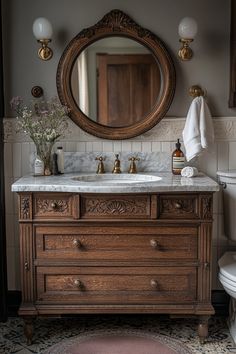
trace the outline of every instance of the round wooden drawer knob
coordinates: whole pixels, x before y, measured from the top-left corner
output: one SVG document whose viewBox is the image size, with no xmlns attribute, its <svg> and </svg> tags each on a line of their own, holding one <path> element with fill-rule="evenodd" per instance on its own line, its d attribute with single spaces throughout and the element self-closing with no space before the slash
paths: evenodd
<svg viewBox="0 0 236 354">
<path fill-rule="evenodd" d="M 177 202 L 175 204 L 175 208 L 178 209 L 182 209 L 182 207 L 181 203 Z"/>
<path fill-rule="evenodd" d="M 156 280 L 152 279 L 151 278 L 150 284 L 152 288 L 156 289 L 158 286 L 158 282 Z"/>
<path fill-rule="evenodd" d="M 81 240 L 75 239 L 73 241 L 73 245 L 77 247 L 77 248 L 81 248 L 82 246 L 81 242 L 79 241 Z"/>
<path fill-rule="evenodd" d="M 159 244 L 157 240 L 153 239 L 151 239 L 150 242 L 151 247 L 156 248 L 160 245 Z"/>
<path fill-rule="evenodd" d="M 52 202 L 51 204 L 51 208 L 55 210 L 56 208 L 57 210 L 57 203 L 56 202 Z"/>
<path fill-rule="evenodd" d="M 81 290 L 83 288 L 83 284 L 82 283 L 79 279 L 75 279 L 74 281 L 74 285 Z"/>
</svg>

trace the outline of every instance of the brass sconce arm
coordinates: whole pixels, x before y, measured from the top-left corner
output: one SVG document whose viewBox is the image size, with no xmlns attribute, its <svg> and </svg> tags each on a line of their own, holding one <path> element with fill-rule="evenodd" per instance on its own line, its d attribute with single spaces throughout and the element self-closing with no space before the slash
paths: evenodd
<svg viewBox="0 0 236 354">
<path fill-rule="evenodd" d="M 194 40 L 192 39 L 183 39 L 183 38 L 178 41 L 182 43 L 182 47 L 179 49 L 178 54 L 179 58 L 184 61 L 190 60 L 191 59 L 193 55 L 193 51 L 192 50 L 189 46 L 189 44 Z"/>
<path fill-rule="evenodd" d="M 49 46 L 48 48 L 48 43 L 52 42 L 51 41 L 51 39 L 40 39 L 37 41 L 41 44 L 41 48 L 39 48 L 38 53 L 38 55 L 41 59 L 46 61 L 47 60 L 51 59 L 53 55 L 53 52 L 51 48 Z"/>
</svg>

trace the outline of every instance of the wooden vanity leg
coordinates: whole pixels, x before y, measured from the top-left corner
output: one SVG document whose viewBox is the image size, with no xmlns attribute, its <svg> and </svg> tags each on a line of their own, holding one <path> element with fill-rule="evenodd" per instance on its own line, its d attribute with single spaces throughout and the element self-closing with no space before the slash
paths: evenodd
<svg viewBox="0 0 236 354">
<path fill-rule="evenodd" d="M 24 333 L 26 338 L 27 344 L 27 345 L 31 345 L 32 343 L 33 333 L 34 327 L 33 325 L 34 317 L 30 316 L 31 317 L 26 317 L 22 318 L 24 319 Z"/>
<path fill-rule="evenodd" d="M 200 316 L 199 319 L 198 329 L 198 333 L 201 345 L 202 344 L 204 344 L 206 339 L 208 336 L 208 322 L 210 318 L 210 316 Z"/>
</svg>

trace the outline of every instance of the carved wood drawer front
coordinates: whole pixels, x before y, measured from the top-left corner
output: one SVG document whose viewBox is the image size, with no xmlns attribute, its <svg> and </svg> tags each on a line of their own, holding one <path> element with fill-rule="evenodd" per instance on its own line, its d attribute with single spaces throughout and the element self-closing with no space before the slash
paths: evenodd
<svg viewBox="0 0 236 354">
<path fill-rule="evenodd" d="M 196 195 L 191 195 L 187 194 L 189 195 L 160 195 L 160 218 L 167 219 L 183 218 L 184 219 L 194 219 L 199 218 L 198 196 Z"/>
<path fill-rule="evenodd" d="M 186 227 L 179 227 L 175 226 L 163 227 L 159 226 L 155 227 L 148 226 L 135 228 L 131 227 L 89 226 L 87 225 L 78 227 L 72 226 L 62 227 L 58 228 L 54 226 L 38 226 L 35 228 L 36 256 L 39 259 L 63 259 L 83 261 L 92 260 L 114 260 L 139 261 L 152 260 L 157 261 L 163 259 L 181 259 L 188 260 L 197 259 L 197 234 L 198 230 L 196 226 Z"/>
<path fill-rule="evenodd" d="M 78 304 L 120 304 L 137 303 L 154 304 L 159 302 L 170 303 L 182 303 L 196 300 L 196 285 L 197 273 L 196 268 L 192 267 L 108 267 L 37 267 L 37 302 L 43 302 L 64 303 L 71 302 Z"/>
<path fill-rule="evenodd" d="M 81 218 L 105 218 L 112 219 L 116 218 L 123 219 L 133 218 L 138 219 L 151 219 L 151 197 L 148 195 L 137 195 L 133 196 L 127 195 L 117 195 L 111 196 L 105 195 L 101 196 L 97 195 L 81 195 Z"/>
<path fill-rule="evenodd" d="M 56 219 L 60 218 L 71 219 L 79 217 L 79 204 L 78 195 L 74 194 L 62 193 L 51 193 L 47 194 L 45 193 L 43 194 L 34 194 L 33 205 L 33 214 L 35 219 L 39 218 L 42 219 Z"/>
</svg>

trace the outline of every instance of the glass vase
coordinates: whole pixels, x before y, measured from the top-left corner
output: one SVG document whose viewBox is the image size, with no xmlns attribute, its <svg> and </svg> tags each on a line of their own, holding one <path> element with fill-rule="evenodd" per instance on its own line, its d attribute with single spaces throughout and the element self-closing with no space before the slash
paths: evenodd
<svg viewBox="0 0 236 354">
<path fill-rule="evenodd" d="M 41 144 L 37 144 L 36 147 L 36 152 L 38 157 L 43 161 L 44 165 L 44 175 L 51 175 L 51 160 L 52 150 L 54 143 L 55 142 L 42 142 Z"/>
</svg>

